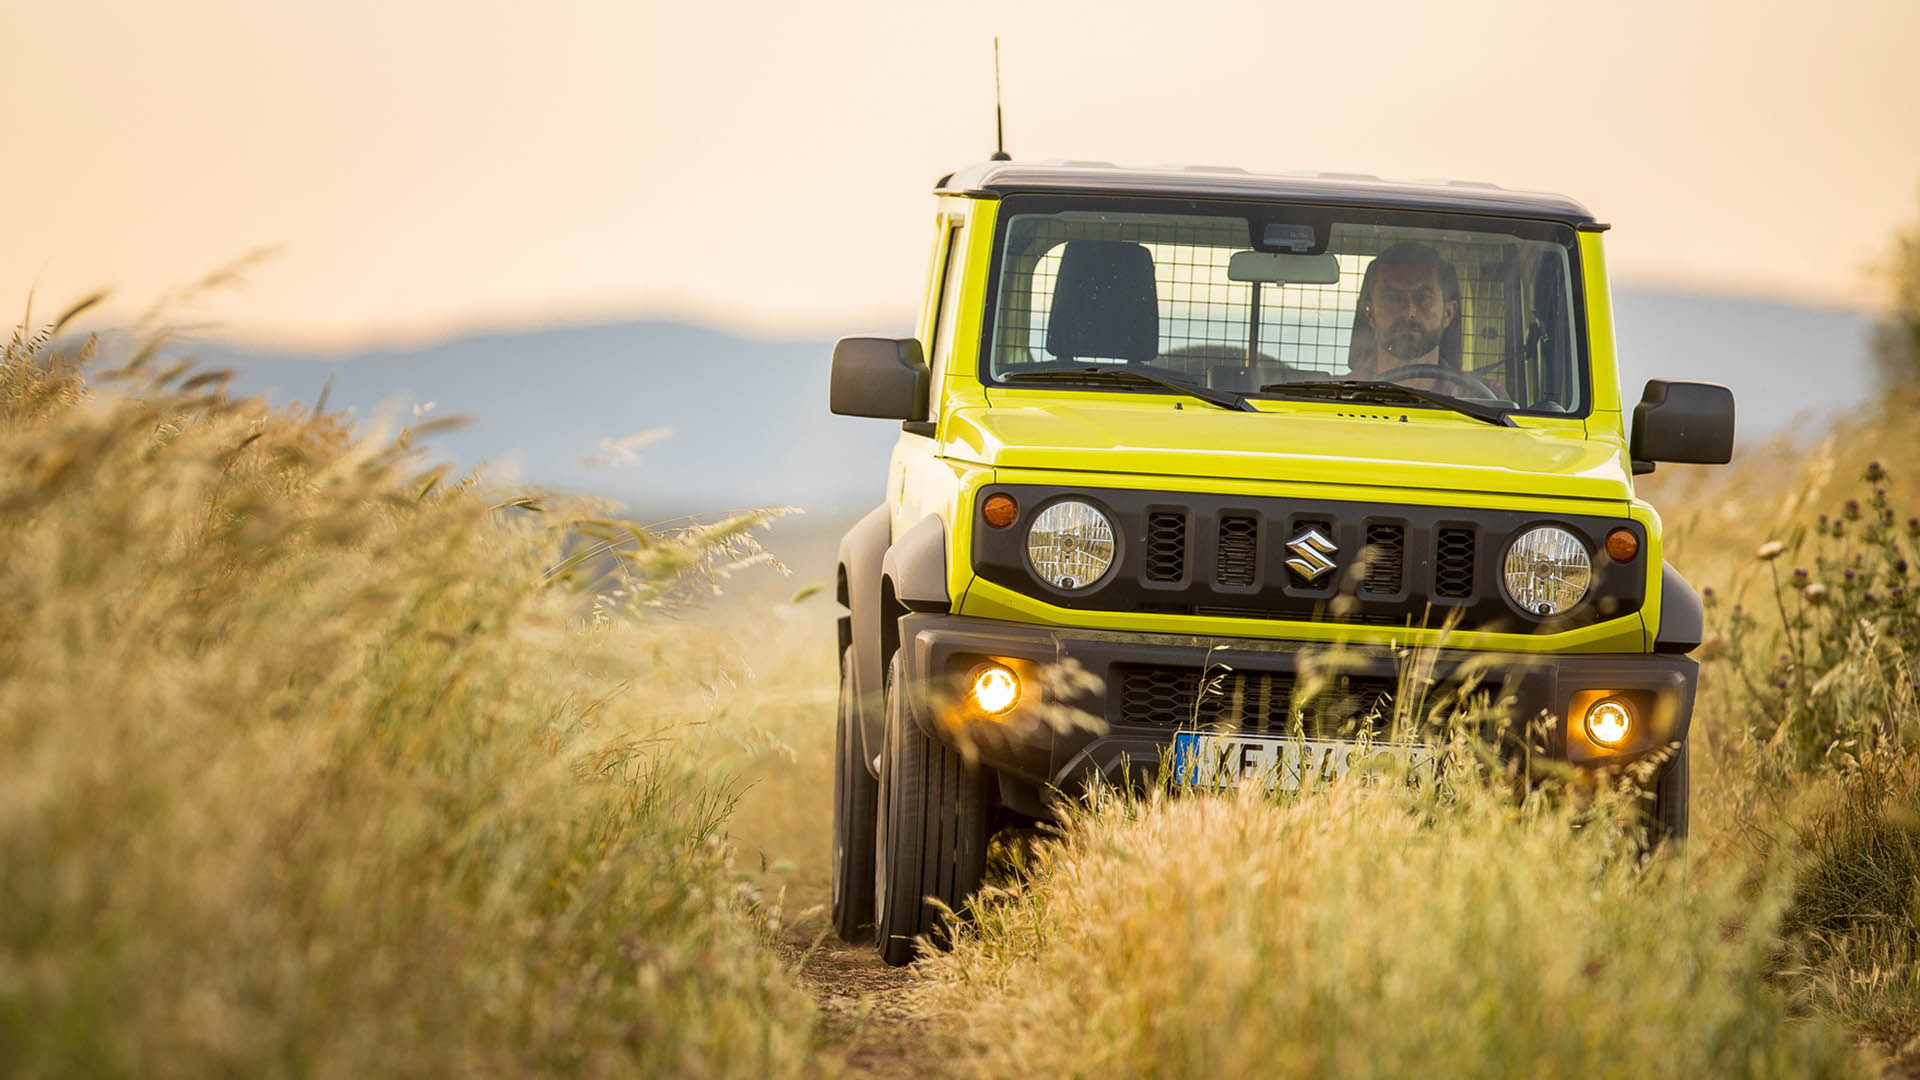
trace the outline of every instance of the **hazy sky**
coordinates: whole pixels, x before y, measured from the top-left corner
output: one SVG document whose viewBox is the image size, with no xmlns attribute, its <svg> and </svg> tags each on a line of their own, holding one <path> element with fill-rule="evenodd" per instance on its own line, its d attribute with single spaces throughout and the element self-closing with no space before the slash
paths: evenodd
<svg viewBox="0 0 1920 1080">
<path fill-rule="evenodd" d="M 1477 179 L 1571 193 L 1609 222 L 1616 281 L 1868 306 L 1889 231 L 1920 216 L 1920 2 L 1606 2 L 1140 2 L 524 3 L 339 0 L 5 0 L 0 6 L 0 118 L 10 152 L 0 172 L 0 311 L 37 286 L 43 312 L 95 286 L 111 286 L 129 310 L 263 245 L 279 249 L 242 287 L 177 312 L 251 341 L 317 345 L 420 339 L 475 326 L 634 315 L 683 316 L 763 334 L 821 334 L 902 326 L 920 286 L 934 178 L 992 150 L 991 35 L 1001 35 L 1008 148 L 1017 158 L 1091 158 L 1138 164 L 1178 162 Z"/>
</svg>

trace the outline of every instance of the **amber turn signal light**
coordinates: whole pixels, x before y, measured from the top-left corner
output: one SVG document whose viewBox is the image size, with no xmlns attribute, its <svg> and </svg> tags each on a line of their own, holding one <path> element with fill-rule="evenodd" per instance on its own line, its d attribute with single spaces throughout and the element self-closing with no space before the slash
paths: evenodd
<svg viewBox="0 0 1920 1080">
<path fill-rule="evenodd" d="M 985 521 L 990 525 L 997 528 L 1003 528 L 1012 524 L 1016 519 L 1018 508 L 1014 498 L 1003 493 L 997 493 L 988 497 L 984 502 L 982 511 Z"/>
<path fill-rule="evenodd" d="M 1612 530 L 1607 536 L 1605 545 L 1608 555 L 1616 562 L 1628 562 L 1635 558 L 1639 552 L 1639 541 L 1636 535 L 1629 529 L 1623 527 Z"/>
</svg>

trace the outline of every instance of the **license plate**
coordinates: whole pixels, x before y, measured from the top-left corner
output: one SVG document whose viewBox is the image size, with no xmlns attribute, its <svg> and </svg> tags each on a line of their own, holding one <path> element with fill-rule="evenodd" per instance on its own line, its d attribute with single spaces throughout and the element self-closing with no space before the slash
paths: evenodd
<svg viewBox="0 0 1920 1080">
<path fill-rule="evenodd" d="M 1407 763 L 1410 782 L 1431 775 L 1436 761 L 1432 748 L 1416 743 L 1363 743 L 1354 741 L 1182 732 L 1175 736 L 1170 762 L 1178 785 L 1200 788 L 1230 787 L 1243 783 L 1263 783 L 1275 790 L 1296 790 L 1305 783 L 1333 780 L 1370 761 L 1382 757 Z"/>
</svg>

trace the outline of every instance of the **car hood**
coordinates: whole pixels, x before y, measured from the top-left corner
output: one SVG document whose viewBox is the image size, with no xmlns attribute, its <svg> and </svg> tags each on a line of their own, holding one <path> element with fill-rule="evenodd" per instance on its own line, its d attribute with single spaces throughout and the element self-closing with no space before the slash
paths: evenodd
<svg viewBox="0 0 1920 1080">
<path fill-rule="evenodd" d="M 1330 484 L 1619 500 L 1631 499 L 1630 464 L 1619 446 L 1569 436 L 1568 432 L 1499 427 L 1434 410 L 1363 406 L 1337 410 L 1236 412 L 1190 403 L 1177 410 L 1160 399 L 1153 404 L 1078 401 L 962 408 L 949 416 L 944 453 L 993 467 Z"/>
</svg>

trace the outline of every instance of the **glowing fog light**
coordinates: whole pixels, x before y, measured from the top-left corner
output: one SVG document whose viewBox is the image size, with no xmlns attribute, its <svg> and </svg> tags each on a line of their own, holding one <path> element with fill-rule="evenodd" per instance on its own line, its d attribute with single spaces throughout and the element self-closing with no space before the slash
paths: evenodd
<svg viewBox="0 0 1920 1080">
<path fill-rule="evenodd" d="M 1585 728 L 1590 739 L 1600 745 L 1611 748 L 1618 747 L 1626 741 L 1632 729 L 1632 712 L 1625 703 L 1617 699 L 1606 698 L 1596 702 L 1588 708 L 1585 718 Z"/>
<path fill-rule="evenodd" d="M 1009 669 L 999 664 L 981 664 L 973 670 L 969 678 L 969 697 L 976 708 L 989 715 L 997 715 L 1007 712 L 1019 701 L 1020 685 L 1018 677 Z"/>
</svg>

